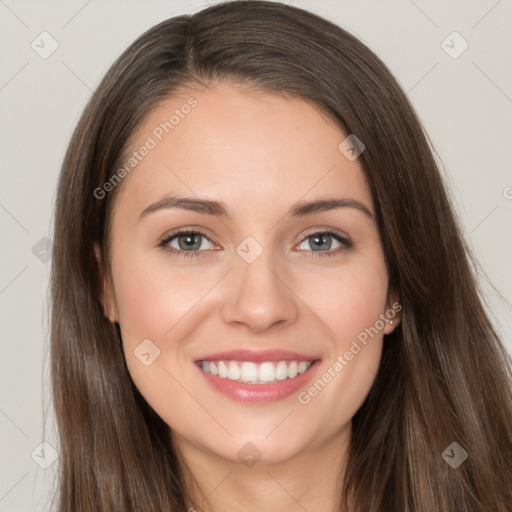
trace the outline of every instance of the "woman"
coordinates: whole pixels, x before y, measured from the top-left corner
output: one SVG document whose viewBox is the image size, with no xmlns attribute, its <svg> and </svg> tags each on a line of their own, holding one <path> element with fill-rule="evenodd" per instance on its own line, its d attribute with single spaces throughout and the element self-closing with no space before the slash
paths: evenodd
<svg viewBox="0 0 512 512">
<path fill-rule="evenodd" d="M 240 1 L 213 6 L 196 14 L 169 19 L 147 31 L 124 52 L 104 77 L 78 123 L 63 163 L 56 206 L 52 268 L 52 379 L 61 446 L 59 510 L 138 511 L 300 510 L 331 511 L 512 511 L 512 395 L 510 359 L 485 313 L 470 264 L 471 260 L 423 129 L 400 87 L 382 62 L 356 38 L 331 23 L 301 9 L 266 1 Z"/>
</svg>

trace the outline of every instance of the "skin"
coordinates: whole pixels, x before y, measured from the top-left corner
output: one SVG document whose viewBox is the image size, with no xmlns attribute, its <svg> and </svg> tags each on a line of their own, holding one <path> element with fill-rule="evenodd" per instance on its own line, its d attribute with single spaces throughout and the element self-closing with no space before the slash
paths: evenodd
<svg viewBox="0 0 512 512">
<path fill-rule="evenodd" d="M 150 405 L 170 427 L 172 441 L 196 481 L 195 497 L 202 511 L 339 511 L 337 482 L 343 474 L 351 433 L 351 420 L 372 387 L 380 362 L 383 337 L 399 324 L 399 314 L 378 333 L 307 405 L 300 404 L 296 394 L 270 404 L 252 404 L 236 402 L 210 387 L 194 367 L 194 361 L 205 354 L 238 348 L 260 349 L 279 348 L 315 356 L 322 360 L 307 388 L 350 348 L 352 342 L 397 300 L 389 290 L 388 275 L 376 222 L 356 208 L 346 207 L 294 218 L 284 214 L 296 202 L 330 198 L 350 198 L 363 203 L 373 215 L 374 208 L 359 160 L 349 161 L 337 148 L 346 136 L 329 118 L 307 102 L 282 95 L 252 92 L 232 84 L 220 83 L 209 89 L 184 90 L 151 111 L 131 142 L 132 151 L 140 147 L 155 128 L 193 95 L 199 103 L 124 179 L 113 212 L 112 227 L 111 276 L 104 275 L 104 309 L 110 320 L 120 322 L 126 359 L 132 379 Z M 224 202 L 234 217 L 217 217 L 183 209 L 163 209 L 138 218 L 144 209 L 169 193 L 196 196 Z M 180 258 L 158 247 L 158 242 L 173 230 L 190 227 L 203 233 L 200 258 Z M 315 250 L 314 234 L 330 227 L 354 242 L 350 251 L 330 237 L 331 246 Z M 254 238 L 264 251 L 253 263 L 247 263 L 235 250 L 248 235 Z M 160 356 L 146 367 L 133 353 L 143 339 L 150 339 L 160 350 Z M 261 459 L 251 468 L 241 462 L 236 453 L 250 441 L 261 451 Z M 102 270 L 99 248 L 94 247 Z M 179 250 L 177 237 L 170 244 Z"/>
</svg>

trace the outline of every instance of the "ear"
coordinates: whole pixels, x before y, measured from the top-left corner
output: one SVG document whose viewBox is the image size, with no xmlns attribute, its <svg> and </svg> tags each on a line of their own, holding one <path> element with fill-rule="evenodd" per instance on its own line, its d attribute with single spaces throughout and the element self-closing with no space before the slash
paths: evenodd
<svg viewBox="0 0 512 512">
<path fill-rule="evenodd" d="M 389 334 L 394 331 L 396 327 L 400 324 L 402 317 L 402 306 L 399 300 L 398 294 L 393 290 L 390 289 L 388 293 L 388 298 L 386 304 L 386 309 L 384 313 L 385 317 L 385 321 L 384 334 Z"/>
<path fill-rule="evenodd" d="M 104 315 L 113 323 L 118 321 L 118 314 L 113 287 L 111 281 L 107 276 L 105 270 L 102 259 L 101 249 L 98 242 L 94 242 L 93 248 L 98 267 L 99 283 L 99 297 L 103 307 Z"/>
</svg>

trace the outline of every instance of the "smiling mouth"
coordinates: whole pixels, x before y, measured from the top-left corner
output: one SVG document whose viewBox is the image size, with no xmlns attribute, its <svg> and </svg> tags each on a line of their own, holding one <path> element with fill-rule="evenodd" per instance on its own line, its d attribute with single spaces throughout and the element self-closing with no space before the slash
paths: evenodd
<svg viewBox="0 0 512 512">
<path fill-rule="evenodd" d="M 222 378 L 237 382 L 249 384 L 269 384 L 293 379 L 309 370 L 315 360 L 305 361 L 285 361 L 265 362 L 257 363 L 249 361 L 219 360 L 202 360 L 195 363 L 206 373 Z"/>
</svg>

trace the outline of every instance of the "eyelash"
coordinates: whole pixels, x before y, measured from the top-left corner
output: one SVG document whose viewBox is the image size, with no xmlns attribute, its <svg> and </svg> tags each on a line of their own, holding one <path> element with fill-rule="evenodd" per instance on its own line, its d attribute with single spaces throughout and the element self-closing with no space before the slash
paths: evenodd
<svg viewBox="0 0 512 512">
<path fill-rule="evenodd" d="M 173 233 L 160 240 L 158 247 L 171 254 L 181 258 L 194 258 L 206 256 L 208 254 L 200 254 L 210 252 L 206 250 L 185 251 L 174 249 L 168 245 L 170 241 L 181 235 L 194 234 L 202 236 L 211 242 L 211 240 L 205 235 L 198 231 L 185 229 Z M 313 254 L 307 257 L 315 258 L 327 256 L 329 257 L 345 250 L 349 250 L 353 248 L 353 244 L 348 238 L 341 236 L 337 231 L 327 228 L 320 231 L 313 232 L 305 236 L 299 245 L 307 239 L 317 235 L 328 235 L 341 243 L 341 246 L 336 249 L 328 251 L 305 251 Z"/>
</svg>

